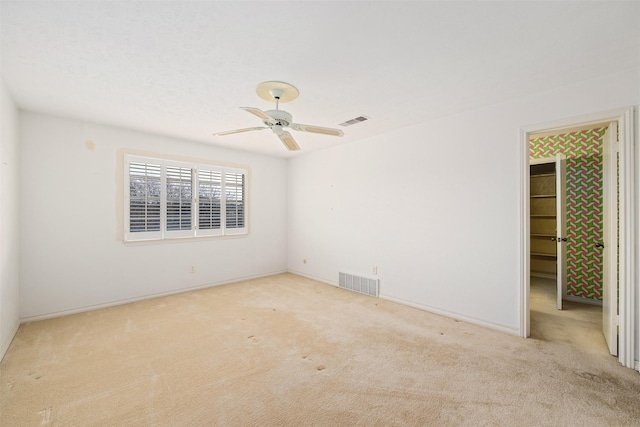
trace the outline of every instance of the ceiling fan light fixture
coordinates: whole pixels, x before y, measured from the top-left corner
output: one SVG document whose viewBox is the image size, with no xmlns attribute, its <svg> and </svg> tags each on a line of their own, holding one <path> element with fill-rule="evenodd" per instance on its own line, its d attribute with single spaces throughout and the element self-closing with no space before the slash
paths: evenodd
<svg viewBox="0 0 640 427">
<path fill-rule="evenodd" d="M 299 94 L 298 89 L 288 83 L 276 81 L 269 81 L 259 84 L 256 90 L 257 94 L 262 98 L 271 102 L 275 101 L 276 105 L 276 110 L 263 111 L 257 108 L 249 107 L 239 107 L 262 120 L 265 126 L 261 127 L 247 128 L 217 133 L 213 135 L 219 136 L 240 133 L 254 130 L 271 129 L 289 150 L 295 151 L 300 149 L 296 141 L 285 128 L 289 128 L 297 131 L 321 134 L 335 136 L 343 136 L 344 132 L 342 130 L 318 126 L 301 124 L 292 122 L 292 115 L 288 112 L 278 108 L 279 102 L 288 102 L 297 98 Z"/>
</svg>

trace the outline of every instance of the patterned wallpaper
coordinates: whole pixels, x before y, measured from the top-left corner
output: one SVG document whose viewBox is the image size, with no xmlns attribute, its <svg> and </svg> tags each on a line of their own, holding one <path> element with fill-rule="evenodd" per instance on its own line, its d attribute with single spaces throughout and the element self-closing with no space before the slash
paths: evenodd
<svg viewBox="0 0 640 427">
<path fill-rule="evenodd" d="M 558 153 L 563 153 L 567 158 L 567 193 L 566 197 L 567 219 L 567 294 L 572 296 L 598 300 L 602 300 L 602 253 L 594 246 L 596 241 L 602 240 L 602 138 L 607 128 L 598 128 L 589 130 L 538 138 L 530 141 L 530 159 L 554 157 Z"/>
</svg>

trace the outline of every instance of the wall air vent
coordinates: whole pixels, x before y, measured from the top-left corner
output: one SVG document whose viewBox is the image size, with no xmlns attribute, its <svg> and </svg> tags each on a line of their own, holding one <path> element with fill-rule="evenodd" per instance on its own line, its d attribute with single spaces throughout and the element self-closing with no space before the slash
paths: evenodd
<svg viewBox="0 0 640 427">
<path fill-rule="evenodd" d="M 360 116 L 339 124 L 341 126 L 345 127 L 360 123 L 364 121 L 369 120 L 369 117 L 364 116 Z"/>
<path fill-rule="evenodd" d="M 377 297 L 379 290 L 379 280 L 340 272 L 339 275 L 339 287 L 371 296 Z"/>
</svg>

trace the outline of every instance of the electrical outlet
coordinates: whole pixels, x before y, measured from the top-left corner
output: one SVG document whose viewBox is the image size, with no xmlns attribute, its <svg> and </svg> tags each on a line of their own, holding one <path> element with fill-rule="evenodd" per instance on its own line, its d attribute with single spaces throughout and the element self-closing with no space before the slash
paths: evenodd
<svg viewBox="0 0 640 427">
<path fill-rule="evenodd" d="M 190 270 L 191 273 L 195 273 L 196 271 L 196 265 L 191 265 Z"/>
<path fill-rule="evenodd" d="M 376 267 L 378 266 L 373 266 L 372 270 L 372 274 L 377 275 L 378 268 Z"/>
</svg>

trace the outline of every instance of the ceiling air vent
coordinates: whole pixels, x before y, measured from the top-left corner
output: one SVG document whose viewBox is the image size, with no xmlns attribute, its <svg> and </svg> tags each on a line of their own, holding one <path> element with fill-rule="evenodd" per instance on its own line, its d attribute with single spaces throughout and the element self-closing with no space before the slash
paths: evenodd
<svg viewBox="0 0 640 427">
<path fill-rule="evenodd" d="M 369 120 L 369 118 L 365 116 L 360 116 L 339 124 L 341 125 L 340 126 L 346 127 L 349 126 L 368 120 Z"/>
</svg>

